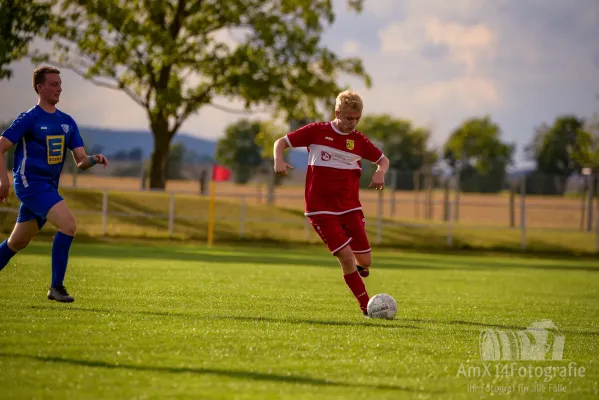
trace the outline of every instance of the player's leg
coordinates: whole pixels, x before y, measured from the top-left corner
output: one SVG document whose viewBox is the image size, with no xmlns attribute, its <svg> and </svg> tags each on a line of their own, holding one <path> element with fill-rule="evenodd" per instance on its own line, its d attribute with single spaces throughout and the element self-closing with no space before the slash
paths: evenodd
<svg viewBox="0 0 599 400">
<path fill-rule="evenodd" d="M 359 274 L 363 277 L 369 276 L 369 269 L 372 264 L 372 254 L 370 244 L 368 240 L 365 228 L 365 218 L 362 211 L 358 210 L 341 216 L 342 223 L 348 236 L 352 237 L 351 247 Z"/>
<path fill-rule="evenodd" d="M 40 230 L 39 221 L 32 215 L 28 219 L 28 210 L 22 205 L 17 221 L 11 234 L 8 239 L 4 240 L 0 245 L 0 271 L 7 265 L 10 260 L 16 253 L 25 248 Z"/>
<path fill-rule="evenodd" d="M 46 194 L 46 207 L 49 208 L 45 218 L 52 223 L 58 230 L 53 240 L 52 255 L 52 280 L 48 295 L 48 299 L 64 302 L 71 302 L 75 299 L 68 294 L 64 285 L 64 280 L 67 268 L 70 248 L 76 231 L 76 220 L 66 203 L 58 193 L 57 191 L 51 191 Z"/>
<path fill-rule="evenodd" d="M 342 270 L 344 280 L 358 302 L 363 313 L 366 314 L 366 308 L 369 298 L 364 283 L 357 270 L 353 253 L 349 245 L 353 238 L 347 236 L 338 216 L 325 214 L 311 216 L 309 219 L 313 227 L 327 246 L 330 252 L 337 258 Z"/>
</svg>

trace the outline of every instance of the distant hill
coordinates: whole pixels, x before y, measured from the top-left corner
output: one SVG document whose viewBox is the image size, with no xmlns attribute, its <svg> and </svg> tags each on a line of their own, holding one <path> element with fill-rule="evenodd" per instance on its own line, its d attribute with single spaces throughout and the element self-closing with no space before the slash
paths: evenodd
<svg viewBox="0 0 599 400">
<path fill-rule="evenodd" d="M 94 127 L 81 126 L 80 130 L 86 144 L 86 148 L 91 152 L 93 148 L 95 152 L 100 150 L 106 155 L 112 155 L 120 151 L 130 151 L 136 148 L 140 148 L 143 154 L 143 158 L 146 159 L 150 156 L 154 146 L 152 134 L 148 131 L 138 130 L 118 130 Z M 182 143 L 186 149 L 194 153 L 202 159 L 214 159 L 216 148 L 216 141 L 208 140 L 192 136 L 185 133 L 178 133 L 173 140 L 173 144 Z M 296 169 L 303 170 L 307 169 L 307 156 L 306 152 L 298 150 L 292 150 L 290 157 L 290 162 Z"/>
</svg>

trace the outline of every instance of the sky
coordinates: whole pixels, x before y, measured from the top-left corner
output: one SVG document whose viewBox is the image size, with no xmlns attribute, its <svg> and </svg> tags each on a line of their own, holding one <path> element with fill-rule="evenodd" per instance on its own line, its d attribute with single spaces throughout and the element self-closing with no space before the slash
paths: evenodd
<svg viewBox="0 0 599 400">
<path fill-rule="evenodd" d="M 367 89 L 362 81 L 349 77 L 342 77 L 338 83 L 349 85 L 363 96 L 365 104 L 364 114 L 386 113 L 413 121 L 416 125 L 431 128 L 431 146 L 440 147 L 456 127 L 466 118 L 489 115 L 501 128 L 503 140 L 517 145 L 516 165 L 524 165 L 523 147 L 531 141 L 536 127 L 543 123 L 551 123 L 557 115 L 568 113 L 590 118 L 599 108 L 599 0 L 365 0 L 362 13 L 349 12 L 346 0 L 333 0 L 336 18 L 323 37 L 323 44 L 342 57 L 360 57 L 373 82 Z M 63 95 L 59 108 L 73 116 L 79 125 L 123 129 L 149 129 L 144 110 L 121 92 L 95 86 L 65 69 L 62 73 Z M 37 102 L 29 80 L 34 67 L 28 59 L 12 64 L 14 75 L 11 81 L 0 81 L 0 120 L 11 120 Z M 264 114 L 241 115 L 206 106 L 182 125 L 180 132 L 208 139 L 216 139 L 222 136 L 226 126 L 243 117 L 266 118 Z M 217 104 L 239 109 L 241 104 L 220 99 Z M 231 35 L 224 34 L 223 40 L 232 40 Z"/>
</svg>

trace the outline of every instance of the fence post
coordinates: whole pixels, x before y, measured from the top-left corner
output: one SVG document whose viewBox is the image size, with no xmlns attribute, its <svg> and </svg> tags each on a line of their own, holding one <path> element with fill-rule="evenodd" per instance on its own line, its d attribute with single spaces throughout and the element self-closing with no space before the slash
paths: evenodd
<svg viewBox="0 0 599 400">
<path fill-rule="evenodd" d="M 522 176 L 520 184 L 520 197 L 521 195 L 520 201 L 521 205 L 520 209 L 521 229 L 521 246 L 522 250 L 526 250 L 526 176 Z"/>
<path fill-rule="evenodd" d="M 453 242 L 453 220 L 452 205 L 449 199 L 449 193 L 451 186 L 456 186 L 451 184 L 452 180 L 456 181 L 454 176 L 454 178 L 450 177 L 447 181 L 446 186 L 447 190 L 446 191 L 447 194 L 446 199 L 447 199 L 446 204 L 447 228 L 448 226 L 447 237 L 447 246 L 452 248 Z"/>
<path fill-rule="evenodd" d="M 510 183 L 509 204 L 510 225 L 511 229 L 515 227 L 515 188 Z"/>
<path fill-rule="evenodd" d="M 397 170 L 392 168 L 391 173 L 391 178 L 390 176 L 391 182 L 391 189 L 390 210 L 390 217 L 393 219 L 395 216 L 395 210 L 396 206 L 395 202 L 397 182 Z"/>
<path fill-rule="evenodd" d="M 456 170 L 455 189 L 455 203 L 453 213 L 455 222 L 459 220 L 459 211 L 460 197 L 461 183 L 460 185 L 461 177 L 461 167 Z"/>
<path fill-rule="evenodd" d="M 587 175 L 588 185 L 588 206 L 587 231 L 592 233 L 593 221 L 593 203 L 595 187 L 595 180 L 593 174 Z"/>
<path fill-rule="evenodd" d="M 271 172 L 268 173 L 268 189 L 267 200 L 267 204 L 272 205 L 274 205 L 275 201 L 275 183 L 276 177 L 275 173 L 271 171 Z"/>
<path fill-rule="evenodd" d="M 168 230 L 169 238 L 173 238 L 174 229 L 175 207 L 175 196 L 173 192 L 171 192 L 170 195 L 169 211 L 169 215 Z"/>
<path fill-rule="evenodd" d="M 384 206 L 383 199 L 383 190 L 380 190 L 378 194 L 378 205 L 377 209 L 378 219 L 377 233 L 376 244 L 380 244 L 382 240 L 383 210 Z"/>
<path fill-rule="evenodd" d="M 414 185 L 415 197 L 415 219 L 419 219 L 420 215 L 420 172 L 418 171 L 414 171 L 413 176 Z"/>
<path fill-rule="evenodd" d="M 146 169 L 144 164 L 143 157 L 141 162 L 140 177 L 140 188 L 141 190 L 145 190 L 146 186 Z"/>
<path fill-rule="evenodd" d="M 246 200 L 245 195 L 242 195 L 241 199 L 240 218 L 240 223 L 239 234 L 240 238 L 244 238 L 245 220 L 245 212 Z"/>
<path fill-rule="evenodd" d="M 427 185 L 426 183 L 427 189 L 427 217 L 430 221 L 434 219 L 434 209 L 433 200 L 434 194 L 433 190 L 434 186 L 434 181 L 433 177 L 432 168 L 428 166 L 427 173 Z"/>
<path fill-rule="evenodd" d="M 107 222 L 108 202 L 108 190 L 104 189 L 103 193 L 102 208 L 102 232 L 103 236 L 107 236 Z"/>
</svg>

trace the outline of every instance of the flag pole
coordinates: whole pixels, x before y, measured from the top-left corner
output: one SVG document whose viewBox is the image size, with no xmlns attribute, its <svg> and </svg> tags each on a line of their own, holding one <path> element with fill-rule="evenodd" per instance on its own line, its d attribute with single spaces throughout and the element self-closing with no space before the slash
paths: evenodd
<svg viewBox="0 0 599 400">
<path fill-rule="evenodd" d="M 214 236 L 215 204 L 215 192 L 214 169 L 214 163 L 211 168 L 210 181 L 210 190 L 209 209 L 208 232 L 208 247 L 213 247 Z"/>
</svg>

